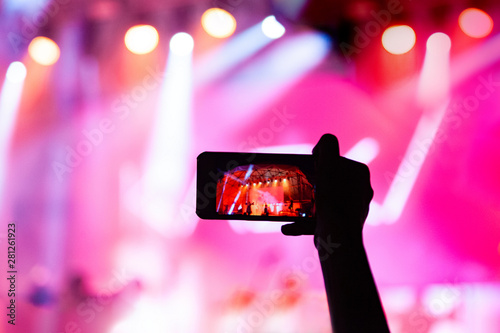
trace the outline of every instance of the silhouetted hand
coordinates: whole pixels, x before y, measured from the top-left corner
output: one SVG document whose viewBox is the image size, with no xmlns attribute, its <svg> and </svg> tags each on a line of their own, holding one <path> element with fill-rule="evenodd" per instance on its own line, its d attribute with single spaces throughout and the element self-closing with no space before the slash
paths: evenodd
<svg viewBox="0 0 500 333">
<path fill-rule="evenodd" d="M 315 224 L 308 224 L 297 222 L 282 226 L 282 232 L 286 235 L 313 235 L 325 238 L 329 236 L 339 240 L 361 240 L 362 227 L 367 216 L 370 202 L 373 196 L 373 191 L 370 184 L 370 176 L 368 167 L 361 163 L 344 158 L 339 155 L 339 144 L 337 138 L 331 134 L 324 134 L 313 149 L 313 157 L 315 165 L 316 179 L 316 191 L 315 195 L 317 220 Z"/>
<path fill-rule="evenodd" d="M 369 204 L 373 196 L 373 191 L 371 187 L 369 170 L 366 165 L 339 156 L 339 146 L 337 138 L 330 134 L 324 134 L 313 149 L 316 177 L 316 223 L 297 222 L 281 226 L 284 235 L 298 235 L 313 234 L 321 265 L 329 307 L 332 326 L 335 333 L 379 333 L 390 332 L 387 323 L 363 244 L 362 229 L 369 210 Z"/>
</svg>

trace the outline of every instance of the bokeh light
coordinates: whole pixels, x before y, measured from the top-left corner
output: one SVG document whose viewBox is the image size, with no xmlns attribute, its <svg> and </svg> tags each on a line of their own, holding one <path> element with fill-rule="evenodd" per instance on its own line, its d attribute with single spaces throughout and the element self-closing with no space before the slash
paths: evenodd
<svg viewBox="0 0 500 333">
<path fill-rule="evenodd" d="M 7 70 L 6 75 L 7 80 L 11 81 L 16 83 L 21 82 L 25 79 L 27 72 L 25 65 L 22 62 L 16 61 L 10 64 Z"/>
<path fill-rule="evenodd" d="M 285 28 L 282 24 L 277 21 L 274 15 L 273 15 L 266 17 L 262 22 L 262 26 L 261 24 L 262 31 L 268 38 L 275 39 L 279 38 L 283 36 L 285 32 Z"/>
<path fill-rule="evenodd" d="M 382 44 L 385 50 L 390 53 L 398 55 L 406 53 L 410 51 L 414 47 L 416 40 L 416 35 L 414 31 L 410 26 L 406 25 L 399 25 L 395 26 L 391 26 L 385 30 L 382 36 Z"/>
<path fill-rule="evenodd" d="M 58 60 L 60 56 L 60 50 L 58 46 L 54 41 L 46 37 L 40 36 L 34 38 L 30 43 L 28 48 L 28 52 L 31 58 L 37 63 L 45 66 L 49 66 L 55 64 Z"/>
<path fill-rule="evenodd" d="M 157 46 L 159 42 L 159 35 L 157 31 L 153 26 L 149 25 L 137 25 L 132 27 L 127 31 L 125 35 L 124 40 L 126 46 L 129 51 L 135 54 L 146 54 L 152 52 Z"/>
<path fill-rule="evenodd" d="M 218 8 L 211 8 L 204 12 L 202 16 L 201 21 L 202 26 L 207 33 L 211 36 L 217 38 L 226 38 L 232 35 L 236 28 L 236 21 L 234 17 L 228 12 L 222 9 Z"/>
<path fill-rule="evenodd" d="M 170 51 L 175 54 L 178 55 L 186 55 L 190 54 L 193 50 L 194 46 L 194 41 L 190 34 L 183 32 L 181 32 L 176 34 L 171 38 L 170 43 Z"/>
<path fill-rule="evenodd" d="M 426 46 L 429 51 L 437 51 L 441 52 L 441 51 L 445 52 L 450 50 L 451 46 L 451 40 L 449 36 L 444 33 L 439 32 L 433 34 L 428 38 Z"/>
<path fill-rule="evenodd" d="M 461 13 L 459 17 L 459 25 L 462 31 L 467 35 L 474 38 L 482 38 L 488 36 L 491 32 L 493 28 L 493 21 L 491 17 L 485 12 L 481 10 L 474 8 L 468 8 Z"/>
</svg>

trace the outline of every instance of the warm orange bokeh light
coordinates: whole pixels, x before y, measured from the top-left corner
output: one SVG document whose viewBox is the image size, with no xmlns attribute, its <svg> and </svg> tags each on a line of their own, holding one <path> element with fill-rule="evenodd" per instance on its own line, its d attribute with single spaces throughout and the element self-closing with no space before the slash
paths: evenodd
<svg viewBox="0 0 500 333">
<path fill-rule="evenodd" d="M 232 35 L 236 28 L 236 21 L 234 17 L 228 12 L 222 9 L 218 8 L 211 8 L 204 12 L 201 19 L 201 23 L 204 30 L 211 36 L 217 38 L 226 38 Z"/>
<path fill-rule="evenodd" d="M 34 38 L 29 45 L 28 52 L 31 58 L 37 63 L 46 66 L 52 65 L 57 62 L 60 56 L 60 50 L 57 44 L 52 40 L 46 37 L 39 36 Z"/>
<path fill-rule="evenodd" d="M 135 54 L 146 54 L 152 52 L 157 46 L 159 42 L 159 35 L 157 30 L 153 26 L 149 25 L 137 25 L 132 27 L 127 31 L 125 35 L 124 40 L 126 46 L 129 51 Z"/>
<path fill-rule="evenodd" d="M 391 26 L 385 30 L 382 36 L 382 44 L 385 50 L 390 53 L 398 55 L 403 54 L 408 52 L 414 47 L 416 40 L 416 35 L 413 29 L 407 25 L 399 25 L 397 26 Z"/>
</svg>

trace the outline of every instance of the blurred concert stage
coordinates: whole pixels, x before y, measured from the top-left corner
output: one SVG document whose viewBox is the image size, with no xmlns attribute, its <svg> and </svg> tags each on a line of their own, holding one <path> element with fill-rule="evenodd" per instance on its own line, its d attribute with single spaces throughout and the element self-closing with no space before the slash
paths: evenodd
<svg viewBox="0 0 500 333">
<path fill-rule="evenodd" d="M 331 1 L 158 0 L 136 1 L 100 0 L 5 0 L 1 2 L 0 95 L 0 204 L 2 259 L 1 297 L 4 314 L 0 332 L 113 332 L 316 333 L 331 332 L 320 266 L 311 236 L 288 238 L 279 233 L 280 222 L 200 221 L 195 214 L 196 156 L 203 151 L 220 151 L 308 153 L 323 133 L 333 133 L 339 138 L 341 154 L 369 165 L 375 195 L 364 232 L 368 255 L 392 331 L 401 333 L 500 332 L 500 5 L 494 1 L 439 1 L 381 0 Z"/>
</svg>

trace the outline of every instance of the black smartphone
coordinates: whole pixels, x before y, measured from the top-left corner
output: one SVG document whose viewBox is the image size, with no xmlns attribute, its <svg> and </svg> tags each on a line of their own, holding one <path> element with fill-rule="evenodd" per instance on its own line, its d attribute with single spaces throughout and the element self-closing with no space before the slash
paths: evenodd
<svg viewBox="0 0 500 333">
<path fill-rule="evenodd" d="M 315 181 L 312 155 L 288 154 L 210 152 L 203 152 L 197 158 L 197 189 L 196 212 L 199 217 L 203 219 L 281 221 L 311 221 L 315 219 Z"/>
</svg>

